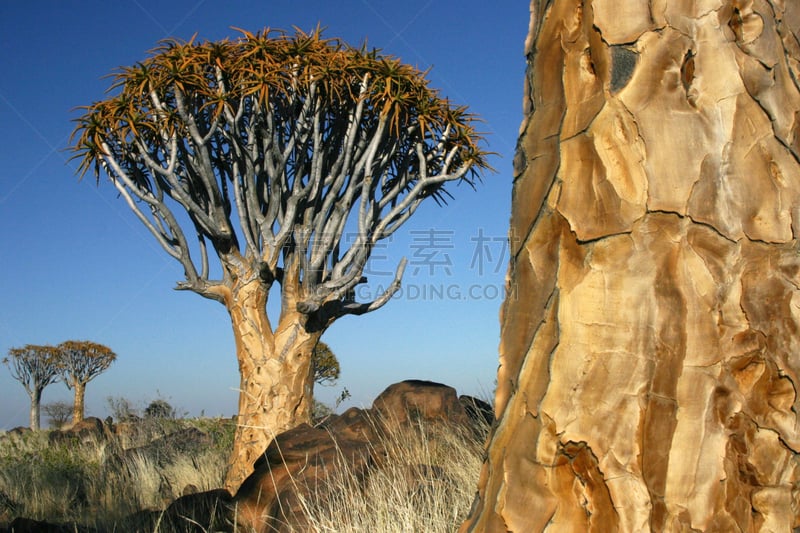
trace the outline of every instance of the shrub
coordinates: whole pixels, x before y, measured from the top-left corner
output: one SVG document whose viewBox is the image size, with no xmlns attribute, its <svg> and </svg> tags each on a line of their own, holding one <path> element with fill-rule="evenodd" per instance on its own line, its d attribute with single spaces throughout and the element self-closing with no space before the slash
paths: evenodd
<svg viewBox="0 0 800 533">
<path fill-rule="evenodd" d="M 176 418 L 176 411 L 165 399 L 155 399 L 144 409 L 144 416 L 147 418 L 160 418 L 171 419 Z"/>
<path fill-rule="evenodd" d="M 129 399 L 122 397 L 117 397 L 109 396 L 107 398 L 107 402 L 112 418 L 117 421 L 127 421 L 133 419 L 139 418 L 139 411 Z"/>
<path fill-rule="evenodd" d="M 50 427 L 56 429 L 61 429 L 71 417 L 73 410 L 73 406 L 66 402 L 60 401 L 43 405 L 42 410 L 47 416 Z"/>
</svg>

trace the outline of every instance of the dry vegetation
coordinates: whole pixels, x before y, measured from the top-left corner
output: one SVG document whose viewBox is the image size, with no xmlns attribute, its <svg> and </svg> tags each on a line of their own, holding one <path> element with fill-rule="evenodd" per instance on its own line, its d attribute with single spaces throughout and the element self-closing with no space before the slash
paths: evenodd
<svg viewBox="0 0 800 533">
<path fill-rule="evenodd" d="M 55 523 L 80 525 L 69 530 L 126 531 L 237 531 L 230 523 L 237 513 L 235 505 L 220 504 L 228 518 L 211 523 L 209 518 L 187 517 L 183 526 L 161 519 L 159 514 L 190 485 L 200 491 L 222 487 L 226 461 L 232 440 L 230 421 L 208 420 L 162 420 L 149 422 L 156 426 L 127 439 L 127 451 L 116 437 L 109 442 L 65 443 L 50 444 L 47 431 L 0 436 L 0 524 L 19 516 Z M 424 531 L 434 533 L 454 530 L 466 514 L 472 501 L 483 454 L 483 436 L 421 423 L 388 437 L 380 444 L 386 454 L 386 466 L 364 481 L 342 464 L 326 486 L 301 499 L 301 505 L 310 522 L 302 531 L 331 532 L 335 531 L 372 532 Z M 143 439 L 158 442 L 158 437 L 194 426 L 212 437 L 211 444 L 199 449 L 188 448 L 179 453 L 144 445 Z M 147 516 L 149 521 L 131 520 L 131 516 Z"/>
<path fill-rule="evenodd" d="M 17 516 L 57 523 L 75 523 L 102 530 L 114 529 L 114 525 L 133 513 L 143 510 L 162 509 L 190 485 L 201 491 L 219 487 L 223 480 L 226 458 L 232 438 L 231 421 L 205 420 L 141 420 L 125 432 L 107 441 L 95 439 L 82 442 L 73 440 L 51 442 L 49 431 L 30 432 L 0 437 L 0 523 Z M 210 436 L 212 444 L 201 450 L 189 445 L 181 454 L 163 440 L 164 436 L 193 427 Z"/>
<path fill-rule="evenodd" d="M 337 469 L 330 485 L 301 502 L 309 518 L 310 532 L 417 532 L 442 533 L 455 531 L 466 516 L 474 497 L 483 456 L 483 438 L 452 427 L 421 422 L 414 426 L 402 429 L 381 439 L 387 458 L 385 468 L 375 472 L 363 483 L 347 466 Z"/>
</svg>

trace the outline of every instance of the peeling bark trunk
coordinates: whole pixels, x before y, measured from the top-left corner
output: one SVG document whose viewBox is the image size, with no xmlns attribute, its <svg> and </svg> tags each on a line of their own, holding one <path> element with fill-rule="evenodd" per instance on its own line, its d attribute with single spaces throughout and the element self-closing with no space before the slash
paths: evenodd
<svg viewBox="0 0 800 533">
<path fill-rule="evenodd" d="M 30 417 L 30 429 L 35 431 L 40 429 L 40 410 L 41 398 L 43 390 L 41 389 L 37 389 L 32 392 L 31 396 Z"/>
<path fill-rule="evenodd" d="M 511 227 L 512 253 L 508 295 L 503 309 L 496 409 L 498 421 L 490 437 L 476 501 L 462 532 L 528 531 L 789 531 L 800 524 L 800 427 L 797 388 L 800 377 L 800 263 L 796 239 L 800 210 L 800 90 L 800 3 L 775 1 L 579 0 L 532 1 L 525 116 L 516 158 Z"/>
<path fill-rule="evenodd" d="M 234 287 L 225 299 L 232 321 L 240 374 L 239 406 L 236 432 L 225 484 L 231 494 L 235 494 L 241 484 L 253 471 L 253 464 L 264 451 L 274 436 L 301 423 L 311 421 L 313 370 L 311 366 L 311 353 L 323 331 L 308 331 L 305 315 L 292 310 L 296 307 L 286 300 L 277 328 L 273 331 L 266 313 L 268 288 L 256 279 Z M 286 281 L 283 286 L 284 300 L 294 292 Z"/>
<path fill-rule="evenodd" d="M 72 423 L 73 425 L 81 422 L 84 418 L 85 409 L 84 406 L 85 390 L 86 384 L 76 381 L 74 384 L 74 399 Z"/>
</svg>

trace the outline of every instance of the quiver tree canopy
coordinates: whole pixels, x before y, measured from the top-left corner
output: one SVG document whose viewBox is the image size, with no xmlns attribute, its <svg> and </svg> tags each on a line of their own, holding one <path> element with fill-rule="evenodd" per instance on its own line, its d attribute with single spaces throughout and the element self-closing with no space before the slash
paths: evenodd
<svg viewBox="0 0 800 533">
<path fill-rule="evenodd" d="M 363 267 L 375 243 L 390 236 L 429 197 L 445 201 L 444 182 L 458 180 L 472 184 L 480 171 L 487 168 L 486 153 L 478 146 L 481 139 L 466 108 L 454 106 L 428 86 L 424 73 L 376 50 L 349 47 L 337 40 L 321 38 L 319 29 L 311 33 L 245 32 L 240 39 L 201 43 L 165 40 L 148 59 L 115 73 L 111 97 L 85 108 L 72 138 L 81 173 L 106 171 L 120 194 L 162 245 L 185 269 L 186 280 L 178 286 L 221 301 L 221 280 L 210 280 L 209 245 L 227 266 L 243 261 L 255 265 L 260 276 L 267 284 L 289 275 L 301 283 L 300 312 L 316 312 L 326 303 L 329 317 L 368 312 L 386 302 L 398 285 L 405 262 L 398 266 L 395 283 L 373 301 L 358 303 L 348 297 L 360 280 Z M 190 215 L 191 231 L 184 229 L 172 209 L 179 205 Z"/>
<path fill-rule="evenodd" d="M 350 47 L 337 40 L 322 38 L 319 29 L 308 34 L 265 31 L 219 42 L 164 41 L 148 59 L 116 73 L 109 98 L 84 108 L 71 141 L 81 175 L 106 173 L 121 196 L 167 252 L 182 264 L 186 278 L 177 286 L 223 303 L 231 316 L 240 374 L 239 420 L 226 486 L 233 493 L 247 476 L 272 436 L 310 418 L 314 372 L 311 354 L 323 331 L 339 316 L 369 312 L 385 304 L 399 287 L 406 260 L 399 263 L 394 281 L 371 301 L 356 301 L 354 294 L 374 245 L 392 235 L 428 197 L 440 203 L 449 197 L 443 186 L 452 180 L 472 185 L 489 164 L 472 116 L 465 108 L 452 105 L 429 86 L 424 73 L 378 51 Z M 270 287 L 277 281 L 280 286 L 280 314 L 274 327 L 265 311 Z M 219 275 L 209 259 L 215 254 L 219 260 Z"/>
</svg>

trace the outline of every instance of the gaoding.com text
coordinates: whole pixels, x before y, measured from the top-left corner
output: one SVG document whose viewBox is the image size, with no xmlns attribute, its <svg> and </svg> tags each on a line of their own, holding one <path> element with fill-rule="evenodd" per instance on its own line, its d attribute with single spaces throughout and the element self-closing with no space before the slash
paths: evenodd
<svg viewBox="0 0 800 533">
<path fill-rule="evenodd" d="M 475 284 L 464 286 L 457 284 L 404 284 L 392 295 L 392 299 L 403 299 L 411 301 L 435 301 L 502 300 L 506 295 L 506 287 L 501 284 Z M 358 285 L 355 289 L 355 296 L 357 301 L 372 301 L 386 292 L 387 286 Z"/>
</svg>

